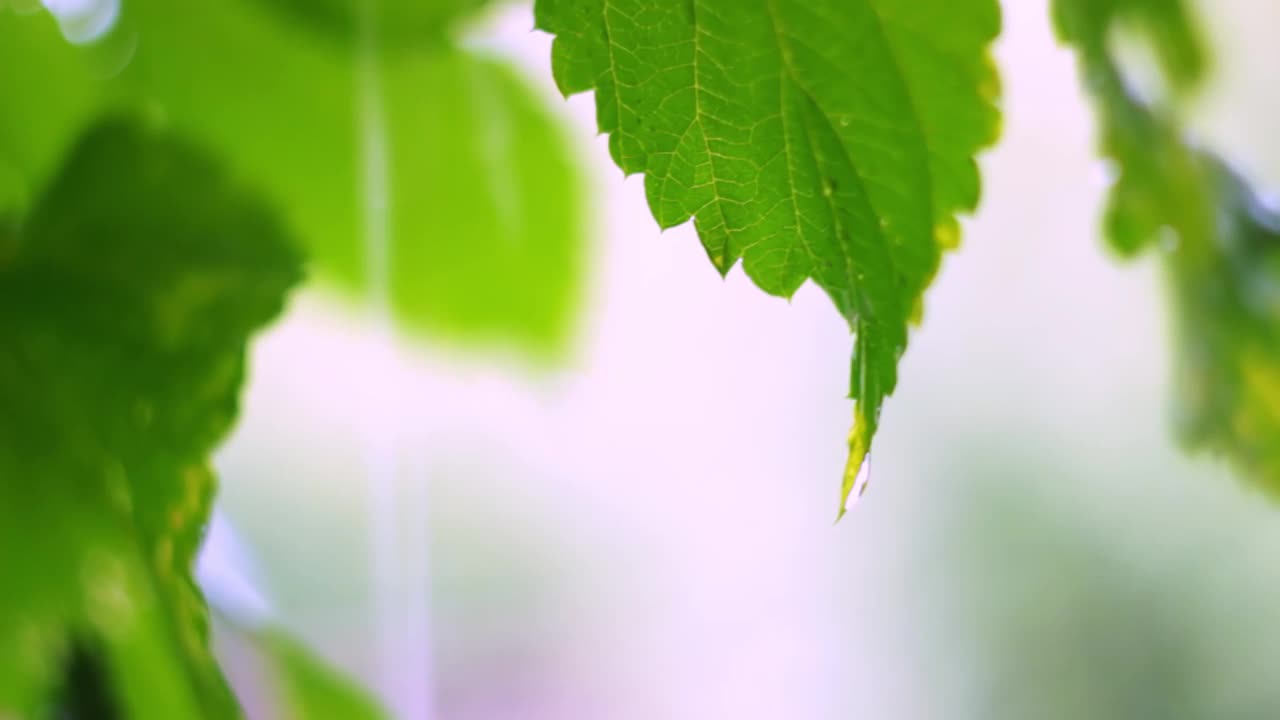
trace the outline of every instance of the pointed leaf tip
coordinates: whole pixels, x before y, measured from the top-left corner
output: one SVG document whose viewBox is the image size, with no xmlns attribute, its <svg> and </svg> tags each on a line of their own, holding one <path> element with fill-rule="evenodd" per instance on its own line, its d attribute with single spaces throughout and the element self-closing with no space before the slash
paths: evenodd
<svg viewBox="0 0 1280 720">
<path fill-rule="evenodd" d="M 936 273 L 943 251 L 960 243 L 960 229 L 953 216 L 974 209 L 981 193 L 975 155 L 999 135 L 999 83 L 990 48 L 1002 24 L 998 0 L 777 0 L 747 3 L 736 0 L 700 0 L 695 4 L 655 0 L 535 0 L 539 26 L 554 34 L 553 70 L 563 88 L 594 89 L 599 127 L 610 135 L 614 161 L 646 176 L 646 198 L 661 227 L 693 220 L 714 267 L 723 277 L 740 261 L 748 277 L 767 293 L 783 295 L 809 279 L 832 296 L 845 320 L 862 328 L 856 362 L 863 368 L 855 392 L 869 413 L 843 495 L 847 499 L 876 427 L 874 414 L 896 385 L 898 362 L 923 294 Z"/>
<path fill-rule="evenodd" d="M 848 455 L 844 472 L 838 517 L 837 522 L 856 504 L 868 486 L 870 478 L 870 457 L 869 452 L 871 428 L 860 405 L 855 411 L 854 423 L 848 437 Z"/>
</svg>

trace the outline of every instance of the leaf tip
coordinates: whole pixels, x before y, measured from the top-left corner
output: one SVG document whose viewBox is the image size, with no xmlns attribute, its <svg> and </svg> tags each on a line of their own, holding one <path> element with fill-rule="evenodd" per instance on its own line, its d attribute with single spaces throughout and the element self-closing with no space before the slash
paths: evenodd
<svg viewBox="0 0 1280 720">
<path fill-rule="evenodd" d="M 870 480 L 871 467 L 869 449 L 871 428 L 860 406 L 855 410 L 855 420 L 848 437 L 848 455 L 844 472 L 837 523 L 854 506 L 865 492 Z"/>
</svg>

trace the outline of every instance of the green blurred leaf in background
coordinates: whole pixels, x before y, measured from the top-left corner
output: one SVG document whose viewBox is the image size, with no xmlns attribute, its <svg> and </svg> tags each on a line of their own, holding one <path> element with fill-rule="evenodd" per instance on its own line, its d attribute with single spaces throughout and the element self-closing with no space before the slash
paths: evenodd
<svg viewBox="0 0 1280 720">
<path fill-rule="evenodd" d="M 285 0 L 196 0 L 182 4 L 156 0 L 124 0 L 122 14 L 111 33 L 85 47 L 67 44 L 52 15 L 0 12 L 0 93 L 7 101 L 0 119 L 0 210 L 22 207 L 52 172 L 72 138 L 105 109 L 124 108 L 147 113 L 201 144 L 265 192 L 303 243 L 315 274 L 358 296 L 385 302 L 403 326 L 466 342 L 514 346 L 535 357 L 554 356 L 569 340 L 583 268 L 584 223 L 580 197 L 581 179 L 559 123 L 509 63 L 458 47 L 448 40 L 456 15 L 476 2 L 380 3 L 366 42 L 336 42 L 315 26 L 349 21 L 350 2 L 302 4 Z M 422 41 L 403 48 L 383 37 L 410 29 Z M 272 4 L 289 5 L 296 13 L 282 13 Z M 316 19 L 314 23 L 297 22 L 297 13 Z"/>
<path fill-rule="evenodd" d="M 301 261 L 280 221 L 255 195 L 246 192 L 214 161 L 190 143 L 132 121 L 114 119 L 98 123 L 78 141 L 44 193 L 15 227 L 0 261 L 0 432 L 0 575 L 7 579 L 0 606 L 0 709 L 28 717 L 49 697 L 68 661 L 71 667 L 98 667 L 122 716 L 134 718 L 225 717 L 237 714 L 236 705 L 209 651 L 206 605 L 190 574 L 215 491 L 207 458 L 236 418 L 247 338 L 281 311 L 287 290 L 301 278 Z"/>
<path fill-rule="evenodd" d="M 1177 352 L 1175 362 L 1176 422 L 1186 445 L 1223 455 L 1246 476 L 1273 494 L 1280 493 L 1280 211 L 1264 203 L 1251 185 L 1216 156 L 1190 142 L 1178 107 L 1202 77 L 1207 63 L 1193 16 L 1181 0 L 1056 0 L 1054 11 L 1060 35 L 1077 49 L 1083 76 L 1096 102 L 1104 151 L 1118 170 L 1104 221 L 1110 245 L 1127 257 L 1152 248 L 1160 253 L 1172 298 Z M 1143 98 L 1117 54 L 1122 30 L 1150 45 L 1169 90 L 1165 97 Z"/>
<path fill-rule="evenodd" d="M 841 499 L 842 513 L 875 433 L 883 400 L 897 385 L 897 363 L 906 348 L 910 321 L 919 317 L 923 293 L 939 267 L 941 252 L 960 242 L 956 213 L 975 209 L 981 187 L 974 155 L 998 136 L 998 80 L 988 49 L 1000 30 L 1000 8 L 996 0 L 772 0 L 758 3 L 718 0 L 681 3 L 646 0 L 536 0 L 537 25 L 556 35 L 551 65 L 565 94 L 595 90 L 600 130 L 609 134 L 612 158 L 627 173 L 644 173 L 649 205 L 662 228 L 693 220 L 712 263 L 724 274 L 741 258 L 746 274 L 766 292 L 788 298 L 809 278 L 828 293 L 856 336 L 850 390 L 857 405 Z"/>
</svg>

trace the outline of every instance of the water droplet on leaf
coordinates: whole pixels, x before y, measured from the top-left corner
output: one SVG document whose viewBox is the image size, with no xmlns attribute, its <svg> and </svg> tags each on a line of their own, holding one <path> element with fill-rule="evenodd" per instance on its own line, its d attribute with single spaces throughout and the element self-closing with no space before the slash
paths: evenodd
<svg viewBox="0 0 1280 720">
<path fill-rule="evenodd" d="M 864 458 L 862 463 L 855 478 L 853 486 L 846 501 L 844 508 L 846 512 L 852 509 L 857 503 L 865 491 L 869 484 L 871 473 L 871 455 L 868 453 Z"/>
</svg>

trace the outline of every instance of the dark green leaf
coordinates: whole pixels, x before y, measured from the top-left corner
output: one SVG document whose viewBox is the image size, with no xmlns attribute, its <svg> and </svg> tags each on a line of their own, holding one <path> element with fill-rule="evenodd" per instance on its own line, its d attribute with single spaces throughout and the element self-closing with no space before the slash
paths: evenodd
<svg viewBox="0 0 1280 720">
<path fill-rule="evenodd" d="M 75 147 L 66 163 L 8 241 L 0 265 L 0 524 L 0 575 L 8 579 L 0 604 L 0 710 L 24 711 L 50 690 L 76 642 L 87 636 L 97 645 L 125 716 L 136 718 L 227 717 L 237 711 L 208 649 L 205 604 L 190 575 L 214 491 L 207 457 L 236 416 L 247 338 L 281 310 L 285 293 L 300 277 L 299 260 L 277 221 L 194 146 L 118 119 L 96 125 Z"/>
<path fill-rule="evenodd" d="M 649 206 L 663 228 L 693 219 L 712 262 L 724 274 L 741 258 L 746 272 L 765 292 L 788 297 L 809 278 L 827 291 L 856 335 L 850 392 L 858 402 L 843 493 L 847 499 L 876 429 L 882 401 L 897 385 L 897 361 L 906 348 L 909 322 L 919 313 L 923 292 L 938 268 L 941 251 L 960 240 L 955 213 L 974 209 L 979 197 L 979 175 L 973 154 L 996 138 L 998 81 L 987 51 L 1001 25 L 995 0 L 772 0 L 744 3 L 739 0 L 536 0 L 537 24 L 556 35 L 552 61 L 556 79 L 565 94 L 595 89 L 600 130 L 609 133 L 612 156 L 626 173 L 645 173 Z"/>
</svg>

